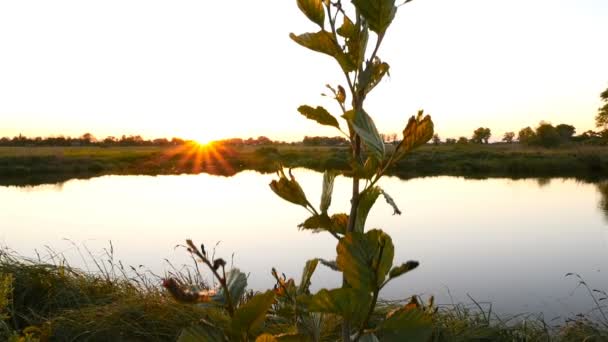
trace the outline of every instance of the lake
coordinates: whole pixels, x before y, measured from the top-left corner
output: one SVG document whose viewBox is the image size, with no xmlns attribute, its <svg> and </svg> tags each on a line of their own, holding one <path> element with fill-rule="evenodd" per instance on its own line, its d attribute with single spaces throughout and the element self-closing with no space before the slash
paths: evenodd
<svg viewBox="0 0 608 342">
<path fill-rule="evenodd" d="M 380 184 L 395 200 L 404 214 L 396 217 L 381 197 L 371 211 L 367 228 L 382 228 L 392 236 L 395 247 L 395 263 L 410 260 L 419 260 L 420 267 L 384 288 L 383 299 L 402 299 L 414 294 L 435 295 L 437 303 L 470 302 L 469 295 L 484 306 L 492 304 L 493 311 L 506 316 L 521 313 L 541 313 L 549 320 L 592 310 L 592 301 L 574 279 L 564 277 L 567 272 L 579 273 L 592 287 L 608 290 L 608 187 L 606 183 L 586 183 L 571 179 L 491 179 L 475 180 L 453 177 L 419 178 L 408 180 L 387 176 Z M 281 200 L 269 189 L 268 184 L 276 176 L 243 171 L 232 177 L 211 176 L 206 174 L 171 176 L 107 176 L 85 180 L 73 180 L 59 184 L 20 187 L 0 186 L 0 243 L 25 256 L 49 255 L 48 248 L 65 255 L 73 265 L 94 271 L 91 261 L 83 261 L 84 245 L 96 256 L 102 256 L 111 240 L 115 259 L 136 267 L 140 265 L 159 275 L 171 268 L 165 260 L 175 265 L 192 264 L 184 248 L 174 248 L 188 237 L 211 248 L 218 242 L 216 253 L 250 274 L 249 283 L 254 289 L 271 288 L 274 283 L 270 273 L 271 266 L 291 277 L 299 279 L 304 262 L 316 256 L 334 260 L 336 241 L 331 235 L 298 231 L 297 225 L 309 217 L 304 209 Z M 318 205 L 321 191 L 322 174 L 297 168 L 294 173 L 313 204 Z M 330 213 L 347 212 L 350 189 L 349 179 L 340 176 L 336 181 Z M 313 288 L 339 286 L 338 274 L 320 266 L 313 278 Z"/>
</svg>

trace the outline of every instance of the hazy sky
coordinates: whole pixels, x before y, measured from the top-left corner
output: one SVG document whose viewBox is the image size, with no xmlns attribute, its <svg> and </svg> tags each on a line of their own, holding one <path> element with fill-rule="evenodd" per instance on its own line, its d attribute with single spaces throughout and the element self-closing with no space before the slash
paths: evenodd
<svg viewBox="0 0 608 342">
<path fill-rule="evenodd" d="M 136 0 L 62 1 L 0 0 L 0 135 L 79 135 L 88 131 L 97 136 L 139 134 L 148 137 L 182 137 L 206 140 L 225 137 L 266 135 L 276 139 L 299 140 L 305 135 L 337 135 L 332 129 L 320 127 L 300 116 L 296 110 L 300 104 L 324 105 L 337 115 L 338 108 L 320 95 L 326 83 L 344 83 L 332 58 L 303 49 L 291 41 L 287 34 L 314 31 L 317 27 L 299 13 L 295 0 L 172 1 Z M 391 65 L 391 78 L 383 82 L 368 99 L 368 108 L 381 132 L 400 132 L 407 118 L 421 108 L 433 115 L 437 132 L 443 137 L 470 136 L 475 127 L 490 126 L 495 136 L 543 121 L 574 124 L 579 132 L 593 128 L 593 119 L 600 104 L 599 93 L 608 87 L 608 0 L 417 0 L 400 8 L 379 55 Z"/>
</svg>

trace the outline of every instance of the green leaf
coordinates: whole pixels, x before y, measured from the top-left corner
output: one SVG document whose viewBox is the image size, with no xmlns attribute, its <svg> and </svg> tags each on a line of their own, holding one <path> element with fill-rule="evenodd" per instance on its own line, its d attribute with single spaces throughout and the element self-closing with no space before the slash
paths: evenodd
<svg viewBox="0 0 608 342">
<path fill-rule="evenodd" d="M 371 30 L 379 34 L 383 34 L 390 25 L 395 16 L 397 9 L 395 5 L 395 0 L 352 0 L 352 2 L 367 22 Z"/>
<path fill-rule="evenodd" d="M 385 75 L 389 75 L 390 77 L 389 71 L 390 67 L 388 63 L 383 62 L 377 57 L 372 61 L 368 61 L 366 64 L 366 68 L 359 75 L 358 81 L 361 88 L 364 89 L 364 94 L 368 94 L 374 88 L 378 85 Z"/>
<path fill-rule="evenodd" d="M 365 227 L 366 220 L 371 209 L 374 204 L 382 191 L 379 187 L 372 187 L 363 192 L 360 197 L 357 212 L 356 220 L 354 230 L 358 232 L 363 232 Z"/>
<path fill-rule="evenodd" d="M 409 261 L 407 262 L 402 264 L 391 269 L 389 273 L 389 278 L 392 279 L 400 276 L 412 270 L 413 270 L 419 266 L 419 262 L 415 261 Z"/>
<path fill-rule="evenodd" d="M 260 329 L 265 319 L 267 311 L 269 310 L 275 299 L 275 294 L 272 290 L 266 291 L 268 292 L 258 294 L 254 296 L 236 310 L 232 319 L 231 328 L 232 332 L 236 335 L 241 337 L 244 334 L 254 333 Z"/>
<path fill-rule="evenodd" d="M 384 143 L 380 136 L 372 119 L 364 110 L 358 111 L 351 110 L 342 115 L 352 126 L 355 131 L 361 138 L 369 153 L 380 162 L 383 160 L 385 151 Z"/>
<path fill-rule="evenodd" d="M 353 22 L 346 16 L 344 16 L 343 20 L 343 24 L 338 28 L 336 32 L 341 36 L 345 38 L 353 38 L 355 37 L 357 33 L 357 29 Z"/>
<path fill-rule="evenodd" d="M 371 230 L 365 234 L 358 232 L 351 232 L 341 239 L 337 247 L 337 266 L 343 273 L 349 285 L 356 289 L 367 291 L 372 291 L 379 288 L 384 281 L 392 265 L 394 254 L 394 247 L 390 236 L 379 230 Z"/>
<path fill-rule="evenodd" d="M 301 280 L 297 293 L 300 294 L 304 294 L 309 292 L 309 288 L 311 283 L 311 278 L 320 260 L 316 259 L 312 259 L 312 260 L 307 261 L 304 268 Z"/>
<path fill-rule="evenodd" d="M 423 110 L 419 110 L 417 117 L 412 116 L 409 120 L 408 123 L 403 132 L 403 139 L 396 149 L 396 159 L 398 159 L 415 148 L 424 144 L 430 140 L 434 133 L 434 125 L 429 115 L 423 116 Z"/>
<path fill-rule="evenodd" d="M 322 125 L 332 126 L 338 128 L 339 128 L 339 124 L 336 118 L 329 113 L 324 107 L 318 106 L 315 108 L 307 105 L 303 105 L 298 108 L 299 112 L 306 117 L 317 122 Z"/>
<path fill-rule="evenodd" d="M 285 200 L 290 202 L 296 204 L 307 207 L 309 203 L 307 199 L 303 190 L 295 179 L 295 178 L 289 170 L 290 178 L 288 180 L 281 168 L 278 173 L 280 177 L 278 181 L 274 180 L 269 184 L 271 189 L 279 196 Z"/>
<path fill-rule="evenodd" d="M 300 9 L 310 20 L 318 25 L 323 29 L 325 18 L 325 11 L 321 0 L 297 0 L 297 4 Z"/>
<path fill-rule="evenodd" d="M 408 310 L 399 310 L 382 322 L 376 329 L 376 334 L 381 341 L 393 342 L 408 341 L 418 341 L 425 342 L 430 339 L 432 332 L 432 320 L 430 316 L 418 309 L 410 309 Z"/>
<path fill-rule="evenodd" d="M 337 175 L 335 171 L 326 170 L 324 173 L 323 180 L 322 197 L 321 195 L 320 209 L 322 213 L 326 213 L 331 203 L 332 195 L 333 191 L 334 181 Z"/>
<path fill-rule="evenodd" d="M 339 45 L 333 37 L 332 34 L 326 31 L 320 31 L 315 33 L 305 33 L 300 35 L 290 34 L 290 38 L 300 45 L 317 52 L 323 53 L 333 57 L 337 60 L 341 67 L 345 72 L 349 72 L 355 70 L 356 66 L 348 56 L 344 53 Z"/>
<path fill-rule="evenodd" d="M 221 330 L 209 324 L 197 324 L 182 330 L 176 342 L 197 342 L 202 341 L 217 342 L 221 342 L 225 341 L 225 337 Z"/>
<path fill-rule="evenodd" d="M 232 268 L 226 275 L 226 280 L 232 303 L 235 304 L 239 302 L 244 293 L 247 286 L 247 276 L 237 268 Z M 213 297 L 213 301 L 225 304 L 226 302 L 225 295 L 222 287 L 218 294 Z"/>
<path fill-rule="evenodd" d="M 371 302 L 371 293 L 351 288 L 339 288 L 330 290 L 322 289 L 312 297 L 308 306 L 309 311 L 314 312 L 333 313 L 341 316 L 348 320 L 352 320 L 358 322 L 363 319 Z"/>
<path fill-rule="evenodd" d="M 373 175 L 375 175 L 378 170 L 379 166 L 380 165 L 378 160 L 374 158 L 370 157 L 368 157 L 365 162 L 363 167 L 363 171 L 362 178 L 369 179 L 373 177 Z"/>
<path fill-rule="evenodd" d="M 301 229 L 307 229 L 312 230 L 316 233 L 323 231 L 327 231 L 342 235 L 346 233 L 346 227 L 348 223 L 348 215 L 341 213 L 343 214 L 335 214 L 330 217 L 326 214 L 314 215 L 309 218 L 304 222 L 297 226 Z"/>
<path fill-rule="evenodd" d="M 399 209 L 392 197 L 383 190 L 381 190 L 381 193 L 385 199 L 388 204 L 392 207 L 394 211 L 393 215 L 401 215 L 402 213 Z"/>
</svg>

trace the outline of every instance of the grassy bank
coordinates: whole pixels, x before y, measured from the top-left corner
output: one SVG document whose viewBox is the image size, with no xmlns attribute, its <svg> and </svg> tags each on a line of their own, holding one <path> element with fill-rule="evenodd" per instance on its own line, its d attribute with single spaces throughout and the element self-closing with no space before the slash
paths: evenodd
<svg viewBox="0 0 608 342">
<path fill-rule="evenodd" d="M 279 164 L 289 167 L 302 167 L 321 171 L 327 169 L 348 170 L 350 160 L 349 151 L 343 147 L 317 147 L 282 145 L 230 147 L 226 146 L 204 147 L 185 145 L 178 147 L 5 147 L 0 147 L 0 184 L 10 185 L 52 183 L 73 178 L 83 178 L 107 174 L 151 175 L 193 173 L 206 173 L 229 176 L 244 170 L 253 170 L 261 172 L 274 172 Z M 413 152 L 389 170 L 389 174 L 404 178 L 438 175 L 449 175 L 471 177 L 574 177 L 594 180 L 608 174 L 608 147 L 573 145 L 552 149 L 524 146 L 517 144 L 501 144 L 485 145 L 469 144 L 465 145 L 427 145 Z"/>
<path fill-rule="evenodd" d="M 183 329 L 197 323 L 202 319 L 212 323 L 215 313 L 214 309 L 178 303 L 160 287 L 161 278 L 128 271 L 119 264 L 97 260 L 98 272 L 86 273 L 66 265 L 65 260 L 56 259 L 54 264 L 23 259 L 2 251 L 0 255 L 0 339 L 7 340 L 25 336 L 53 341 L 175 341 Z M 497 317 L 473 303 L 469 306 L 462 304 L 436 307 L 436 312 L 433 316 L 434 328 L 433 341 L 582 341 L 600 341 L 608 337 L 606 329 L 601 322 L 593 322 L 584 317 L 577 317 L 572 321 L 560 326 L 551 326 L 535 316 L 523 316 L 511 321 Z M 322 340 L 332 340 L 339 332 L 339 323 L 335 317 L 325 315 L 322 320 Z M 185 284 L 205 288 L 199 274 L 182 272 L 170 274 Z M 272 310 L 263 331 L 278 332 L 283 329 L 279 313 Z M 377 315 L 382 316 L 390 310 L 404 304 L 396 302 L 386 302 L 379 306 Z"/>
</svg>

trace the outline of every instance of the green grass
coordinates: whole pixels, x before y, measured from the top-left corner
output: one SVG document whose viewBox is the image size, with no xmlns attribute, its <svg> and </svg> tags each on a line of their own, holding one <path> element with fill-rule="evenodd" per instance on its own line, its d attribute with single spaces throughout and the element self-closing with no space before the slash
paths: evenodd
<svg viewBox="0 0 608 342">
<path fill-rule="evenodd" d="M 55 255 L 50 263 L 39 260 L 30 260 L 15 256 L 5 250 L 0 252 L 0 339 L 5 340 L 28 332 L 33 336 L 52 341 L 175 341 L 183 328 L 196 324 L 200 319 L 213 322 L 214 311 L 197 306 L 177 303 L 160 287 L 160 278 L 135 271 L 128 273 L 122 265 L 114 262 L 111 254 L 93 261 L 98 267 L 96 272 L 87 273 L 69 266 L 61 256 Z M 551 326 L 535 315 L 516 316 L 509 319 L 500 318 L 474 301 L 471 305 L 460 304 L 435 306 L 433 341 L 605 341 L 608 337 L 607 322 L 592 320 L 588 317 L 574 317 L 573 321 L 557 326 Z M 336 316 L 326 315 L 323 319 L 322 341 L 330 341 L 339 336 L 340 322 Z M 190 267 L 186 271 L 175 271 L 171 275 L 183 283 L 202 288 L 206 287 L 200 274 Z M 381 302 L 373 318 L 372 324 L 395 308 L 402 306 L 404 302 Z M 285 328 L 280 317 L 274 316 L 268 318 L 264 332 L 279 333 Z"/>
<path fill-rule="evenodd" d="M 253 170 L 266 173 L 275 171 L 280 164 L 289 167 L 302 167 L 320 171 L 330 168 L 347 172 L 350 168 L 350 156 L 347 147 L 320 147 L 281 145 L 266 146 L 222 147 L 198 150 L 194 147 L 31 147 L 0 147 L 0 184 L 9 185 L 48 183 L 57 182 L 73 178 L 84 178 L 107 174 L 149 175 L 195 173 L 203 172 L 220 175 L 230 176 L 244 170 Z M 440 175 L 462 176 L 475 178 L 484 177 L 575 177 L 593 180 L 601 178 L 608 174 L 608 147 L 580 145 L 573 144 L 553 149 L 523 146 L 518 144 L 457 145 L 426 145 L 408 155 L 389 170 L 388 174 L 404 178 Z"/>
</svg>

